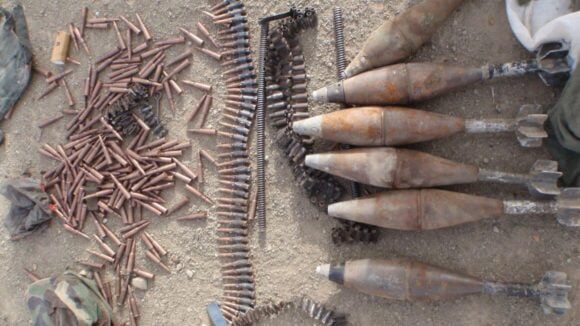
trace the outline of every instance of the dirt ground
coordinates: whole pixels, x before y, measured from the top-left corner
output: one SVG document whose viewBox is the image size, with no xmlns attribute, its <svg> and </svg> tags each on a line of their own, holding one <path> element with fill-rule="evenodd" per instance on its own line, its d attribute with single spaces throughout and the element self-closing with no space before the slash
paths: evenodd
<svg viewBox="0 0 580 326">
<path fill-rule="evenodd" d="M 255 234 L 252 244 L 255 267 L 258 303 L 265 303 L 306 295 L 348 314 L 351 325 L 580 325 L 580 246 L 578 230 L 561 227 L 552 216 L 529 216 L 502 218 L 434 232 L 415 233 L 383 231 L 378 244 L 334 246 L 329 235 L 336 222 L 310 205 L 296 184 L 276 146 L 268 140 L 268 228 L 266 245 L 259 245 Z M 488 279 L 502 281 L 537 282 L 548 269 L 567 272 L 573 289 L 569 296 L 573 307 L 564 317 L 546 316 L 535 299 L 477 296 L 437 303 L 399 303 L 372 297 L 341 288 L 315 275 L 315 267 L 320 264 L 351 259 L 408 257 Z M 158 275 L 149 290 L 138 294 L 142 315 L 140 325 L 198 325 L 206 322 L 206 304 L 220 296 L 221 285 L 215 240 L 216 217 L 212 213 L 207 222 L 184 224 L 169 218 L 154 218 L 149 230 L 170 253 L 171 274 L 163 272 L 139 255 L 137 263 Z M 211 22 L 200 13 L 211 5 L 203 1 L 173 0 L 160 1 L 112 0 L 90 1 L 54 0 L 23 0 L 36 62 L 50 69 L 49 56 L 54 33 L 72 21 L 79 21 L 81 6 L 89 6 L 91 15 L 102 17 L 141 14 L 156 38 L 176 35 L 178 26 L 194 30 L 196 21 Z M 412 60 L 478 66 L 530 57 L 512 35 L 507 22 L 503 0 L 467 0 L 436 35 Z M 47 230 L 19 242 L 11 242 L 4 227 L 0 230 L 0 325 L 28 325 L 29 319 L 24 299 L 29 280 L 22 272 L 23 267 L 35 268 L 42 277 L 76 267 L 74 261 L 89 257 L 85 250 L 96 245 L 67 233 L 58 223 L 53 223 Z M 320 17 L 318 29 L 306 33 L 303 37 L 311 91 L 334 81 L 335 77 L 332 20 L 332 6 L 343 7 L 348 58 L 353 58 L 369 33 L 386 19 L 394 16 L 416 1 L 342 0 L 333 1 L 316 0 L 295 2 L 315 7 Z M 45 87 L 44 79 L 37 74 L 20 102 L 12 119 L 1 124 L 7 135 L 5 144 L 0 147 L 0 174 L 3 179 L 15 178 L 27 171 L 36 176 L 54 164 L 36 152 L 41 143 L 63 143 L 66 119 L 46 129 L 42 136 L 36 126 L 39 121 L 62 110 L 66 104 L 64 93 L 58 90 L 39 102 L 35 100 Z M 521 78 L 484 83 L 417 106 L 422 109 L 471 118 L 512 118 L 523 103 L 538 103 L 549 109 L 560 90 L 546 88 L 536 76 Z M 414 147 L 434 154 L 491 169 L 526 173 L 536 159 L 547 158 L 545 150 L 520 148 L 513 134 L 481 136 L 461 136 Z M 214 84 L 216 99 L 209 120 L 209 126 L 217 126 L 225 92 L 218 63 L 196 52 L 193 66 L 179 77 Z M 171 138 L 187 139 L 183 114 L 193 106 L 202 94 L 192 89 L 187 90 L 178 100 L 178 111 L 175 116 L 165 115 Z M 492 184 L 477 184 L 449 189 L 498 198 L 529 199 L 526 189 Z M 247 0 L 246 4 L 254 35 L 259 35 L 255 21 L 260 16 L 286 10 L 290 3 L 286 1 Z M 107 51 L 115 42 L 113 31 L 88 30 L 88 44 L 96 56 Z M 68 80 L 77 99 L 81 98 L 82 81 L 89 58 L 82 53 L 72 52 L 83 63 Z M 215 152 L 215 139 L 195 137 L 185 159 L 193 167 L 197 162 L 197 149 L 205 148 Z M 204 192 L 215 198 L 218 184 L 216 170 L 208 165 Z M 209 208 L 203 202 L 193 198 L 191 205 L 175 215 Z M 313 115 L 333 110 L 335 106 L 313 106 Z M 285 318 L 285 324 L 301 325 L 313 323 L 295 318 Z M 0 198 L 0 216 L 8 212 L 8 201 Z M 170 191 L 164 196 L 171 201 L 179 191 Z M 176 46 L 172 53 L 182 51 L 183 46 Z"/>
</svg>

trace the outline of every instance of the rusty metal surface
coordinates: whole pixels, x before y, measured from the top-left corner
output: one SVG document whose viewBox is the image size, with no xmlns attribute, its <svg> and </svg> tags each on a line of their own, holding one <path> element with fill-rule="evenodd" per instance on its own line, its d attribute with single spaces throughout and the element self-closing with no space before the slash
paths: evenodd
<svg viewBox="0 0 580 326">
<path fill-rule="evenodd" d="M 450 136 L 464 131 L 464 123 L 463 119 L 440 114 L 406 108 L 396 107 L 363 107 L 354 109 L 348 109 L 327 114 L 322 116 L 320 129 L 315 136 L 336 142 L 360 146 L 387 146 L 408 144 L 432 140 Z M 299 121 L 303 123 L 310 119 Z"/>
<path fill-rule="evenodd" d="M 363 260 L 348 261 L 345 266 L 344 281 L 344 286 L 368 294 L 394 300 L 436 300 L 451 299 L 472 294 L 482 293 L 483 282 L 472 277 L 449 271 L 445 269 L 406 259 L 378 260 L 365 259 Z"/>
<path fill-rule="evenodd" d="M 402 14 L 391 20 L 387 21 L 372 33 L 363 46 L 361 50 L 346 69 L 345 74 L 349 77 L 374 68 L 388 65 L 403 60 L 418 50 L 433 34 L 437 29 L 447 18 L 464 0 L 428 0 L 412 7 Z"/>
<path fill-rule="evenodd" d="M 407 104 L 426 100 L 482 80 L 483 76 L 481 68 L 468 68 L 448 65 L 425 63 L 409 63 L 389 66 L 369 71 L 347 79 L 343 81 L 345 103 L 355 105 L 386 105 Z"/>
<path fill-rule="evenodd" d="M 377 226 L 390 229 L 405 230 L 433 230 L 500 216 L 504 213 L 503 202 L 499 200 L 435 189 L 425 189 L 423 190 L 403 190 L 386 192 L 370 197 L 338 203 L 329 206 L 328 212 L 330 216 Z"/>
<path fill-rule="evenodd" d="M 414 188 L 425 188 L 446 185 L 477 182 L 479 169 L 475 166 L 459 163 L 421 152 L 411 150 L 391 148 L 360 148 L 350 150 L 312 155 L 306 158 L 306 165 L 346 179 L 379 187 L 399 189 Z"/>
</svg>

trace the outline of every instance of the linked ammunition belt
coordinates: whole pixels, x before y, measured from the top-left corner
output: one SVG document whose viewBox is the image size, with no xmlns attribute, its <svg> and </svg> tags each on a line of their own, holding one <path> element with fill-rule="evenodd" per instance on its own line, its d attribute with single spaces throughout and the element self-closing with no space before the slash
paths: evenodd
<svg viewBox="0 0 580 326">
<path fill-rule="evenodd" d="M 347 324 L 346 316 L 327 308 L 323 305 L 306 297 L 302 297 L 294 300 L 281 302 L 257 307 L 249 311 L 244 315 L 233 320 L 230 326 L 247 326 L 254 325 L 261 321 L 269 320 L 278 315 L 289 312 L 299 312 L 303 315 L 305 315 L 312 319 L 317 321 L 322 325 L 326 325 L 339 326 Z"/>
<path fill-rule="evenodd" d="M 295 9 L 296 15 L 280 23 L 270 34 L 270 44 L 267 68 L 268 92 L 268 115 L 271 125 L 278 130 L 275 142 L 287 157 L 297 182 L 305 191 L 313 204 L 324 211 L 329 204 L 338 200 L 343 195 L 343 187 L 331 176 L 304 166 L 304 157 L 312 151 L 313 140 L 302 137 L 294 133 L 290 127 L 292 122 L 310 117 L 308 110 L 307 77 L 303 53 L 298 36 L 304 30 L 316 26 L 317 18 L 314 9 L 307 8 L 303 10 Z"/>
<path fill-rule="evenodd" d="M 251 178 L 250 160 L 247 152 L 248 139 L 255 113 L 256 87 L 254 69 L 250 55 L 249 35 L 245 10 L 242 1 L 231 1 L 227 6 L 220 8 L 212 7 L 213 14 L 231 17 L 226 28 L 219 32 L 221 45 L 224 49 L 222 65 L 225 69 L 226 81 L 228 94 L 227 107 L 223 113 L 218 147 L 223 151 L 219 154 L 220 180 L 222 196 L 218 201 L 218 254 L 221 265 L 223 292 L 220 307 L 223 315 L 229 321 L 255 307 L 255 294 L 254 277 L 248 234 L 248 218 Z"/>
<path fill-rule="evenodd" d="M 337 201 L 344 194 L 344 189 L 334 177 L 320 171 L 309 168 L 304 165 L 305 156 L 313 152 L 314 139 L 295 134 L 291 127 L 293 122 L 310 117 L 308 103 L 306 65 L 299 38 L 299 34 L 306 29 L 315 27 L 317 20 L 316 12 L 312 8 L 307 8 L 303 11 L 295 9 L 298 14 L 293 18 L 287 19 L 276 27 L 270 34 L 270 45 L 267 68 L 268 78 L 268 116 L 271 126 L 278 130 L 276 137 L 276 143 L 280 149 L 287 157 L 297 182 L 304 190 L 312 203 L 324 212 L 328 205 Z M 341 222 L 341 226 L 333 229 L 332 238 L 334 243 L 375 242 L 379 236 L 376 228 L 358 223 L 346 222 Z"/>
</svg>

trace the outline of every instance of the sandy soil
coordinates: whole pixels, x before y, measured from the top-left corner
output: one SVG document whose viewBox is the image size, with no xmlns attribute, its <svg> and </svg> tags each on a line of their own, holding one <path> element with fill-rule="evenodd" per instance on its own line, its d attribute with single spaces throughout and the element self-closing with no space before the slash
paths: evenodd
<svg viewBox="0 0 580 326">
<path fill-rule="evenodd" d="M 295 183 L 276 146 L 268 140 L 268 232 L 266 245 L 260 246 L 255 235 L 253 243 L 258 303 L 308 295 L 348 314 L 352 325 L 578 325 L 580 317 L 579 289 L 580 273 L 580 246 L 578 231 L 560 226 L 552 216 L 526 216 L 487 221 L 436 232 L 414 233 L 383 231 L 380 242 L 373 245 L 333 246 L 329 234 L 336 222 L 310 205 Z M 340 288 L 314 274 L 315 266 L 326 262 L 362 258 L 383 258 L 409 257 L 488 279 L 503 281 L 537 282 L 547 269 L 567 272 L 574 288 L 570 295 L 573 307 L 565 317 L 545 316 L 535 300 L 480 296 L 438 303 L 398 303 L 372 297 Z M 181 224 L 170 218 L 154 218 L 149 230 L 170 252 L 172 274 L 164 273 L 139 254 L 138 264 L 158 274 L 149 291 L 138 293 L 142 314 L 141 325 L 196 325 L 205 322 L 205 306 L 212 300 L 219 298 L 221 285 L 215 246 L 215 215 L 205 223 Z M 81 6 L 90 6 L 91 14 L 103 17 L 140 13 L 157 38 L 175 35 L 179 26 L 194 30 L 195 21 L 211 22 L 200 13 L 210 6 L 204 1 L 169 0 L 165 1 L 106 0 L 96 1 L 48 0 L 24 0 L 36 62 L 50 68 L 49 57 L 54 33 L 72 21 L 79 21 Z M 480 66 L 486 64 L 529 58 L 509 30 L 502 0 L 467 1 L 413 60 Z M 0 325 L 25 325 L 30 322 L 23 298 L 29 281 L 22 272 L 23 267 L 35 268 L 38 274 L 45 276 L 75 267 L 74 260 L 88 257 L 84 250 L 96 245 L 66 232 L 54 222 L 46 231 L 19 242 L 11 242 L 4 228 L 0 228 Z M 320 15 L 319 28 L 303 36 L 311 90 L 334 81 L 335 75 L 331 11 L 335 4 L 344 8 L 348 58 L 353 58 L 366 36 L 384 20 L 402 11 L 415 1 L 346 0 L 331 1 L 297 1 L 315 7 Z M 37 149 L 42 142 L 56 144 L 64 141 L 63 129 L 67 121 L 61 121 L 46 129 L 40 141 L 37 122 L 65 108 L 64 92 L 58 91 L 40 101 L 35 100 L 45 87 L 44 79 L 36 75 L 12 118 L 1 125 L 7 134 L 6 143 L 0 147 L 0 174 L 3 179 L 15 178 L 28 171 L 36 176 L 54 164 L 38 154 Z M 523 103 L 538 103 L 549 109 L 559 92 L 545 87 L 536 76 L 521 78 L 486 83 L 419 105 L 423 109 L 472 118 L 512 118 Z M 514 135 L 462 136 L 414 147 L 448 158 L 489 168 L 518 172 L 526 172 L 536 159 L 548 157 L 542 149 L 520 149 Z M 216 127 L 225 94 L 219 65 L 196 52 L 193 67 L 180 76 L 216 85 L 216 100 L 208 124 Z M 178 114 L 165 116 L 172 138 L 187 139 L 182 116 L 202 94 L 187 88 L 178 101 Z M 526 189 L 486 184 L 450 188 L 451 189 L 498 198 L 528 198 Z M 251 19 L 287 9 L 287 2 L 248 0 L 247 9 Z M 98 56 L 115 43 L 114 32 L 89 30 L 88 43 Z M 214 150 L 215 140 L 196 136 L 192 151 L 187 152 L 186 161 L 195 167 L 198 147 Z M 75 73 L 68 79 L 77 99 L 81 98 L 81 82 L 87 70 L 75 67 Z M 217 174 L 209 164 L 204 189 L 211 196 L 216 196 Z M 175 215 L 208 208 L 202 201 L 192 200 L 192 204 Z M 313 107 L 314 115 L 336 109 L 332 106 Z M 0 215 L 8 211 L 8 203 L 2 198 L 0 202 Z M 309 323 L 291 318 L 285 324 L 303 325 Z M 84 54 L 72 52 L 86 66 L 88 59 Z M 174 199 L 174 192 L 167 192 L 166 199 Z M 183 46 L 177 46 L 172 53 L 180 52 Z M 252 33 L 258 35 L 255 22 Z"/>
</svg>

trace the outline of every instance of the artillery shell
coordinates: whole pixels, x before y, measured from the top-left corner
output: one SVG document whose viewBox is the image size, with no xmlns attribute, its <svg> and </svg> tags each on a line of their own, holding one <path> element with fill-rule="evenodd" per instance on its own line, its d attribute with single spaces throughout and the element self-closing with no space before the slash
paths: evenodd
<svg viewBox="0 0 580 326">
<path fill-rule="evenodd" d="M 504 201 L 440 190 L 429 189 L 427 190 L 405 190 L 386 192 L 373 197 L 331 204 L 328 208 L 328 214 L 331 216 L 361 223 L 379 226 L 385 228 L 403 230 L 429 230 L 450 227 L 457 225 L 500 216 L 504 214 Z"/>
<path fill-rule="evenodd" d="M 387 146 L 408 144 L 432 140 L 450 136 L 465 131 L 465 123 L 464 119 L 428 112 L 398 107 L 361 107 L 363 108 L 347 109 L 294 122 L 293 127 L 294 131 L 301 135 L 313 136 L 341 143 L 360 146 Z"/>
<path fill-rule="evenodd" d="M 390 148 L 368 148 L 366 149 L 356 149 L 332 153 L 308 155 L 305 160 L 306 166 L 354 181 L 379 187 L 399 189 L 410 188 L 427 188 L 437 186 L 477 182 L 479 170 L 476 166 L 458 163 L 420 152 L 410 150 Z"/>
<path fill-rule="evenodd" d="M 393 65 L 365 72 L 340 82 L 320 89 L 312 93 L 312 98 L 319 102 L 332 102 L 356 105 L 384 105 L 407 104 L 414 102 L 423 101 L 485 79 L 484 70 L 480 68 L 467 68 L 447 65 L 423 63 L 410 63 Z"/>
<path fill-rule="evenodd" d="M 392 20 L 387 21 L 380 27 L 374 31 L 366 41 L 361 50 L 346 69 L 344 73 L 346 77 L 351 77 L 365 71 L 384 66 L 403 60 L 419 49 L 424 43 L 430 39 L 433 34 L 437 29 L 447 18 L 463 1 L 461 0 L 428 0 L 420 3 L 412 7 L 402 14 L 397 16 Z"/>
<path fill-rule="evenodd" d="M 318 273 L 341 285 L 372 295 L 394 300 L 436 300 L 451 299 L 467 295 L 482 293 L 483 282 L 472 277 L 456 273 L 437 267 L 404 259 L 379 260 L 366 259 L 351 261 L 337 265 L 324 265 L 316 269 Z"/>
</svg>

